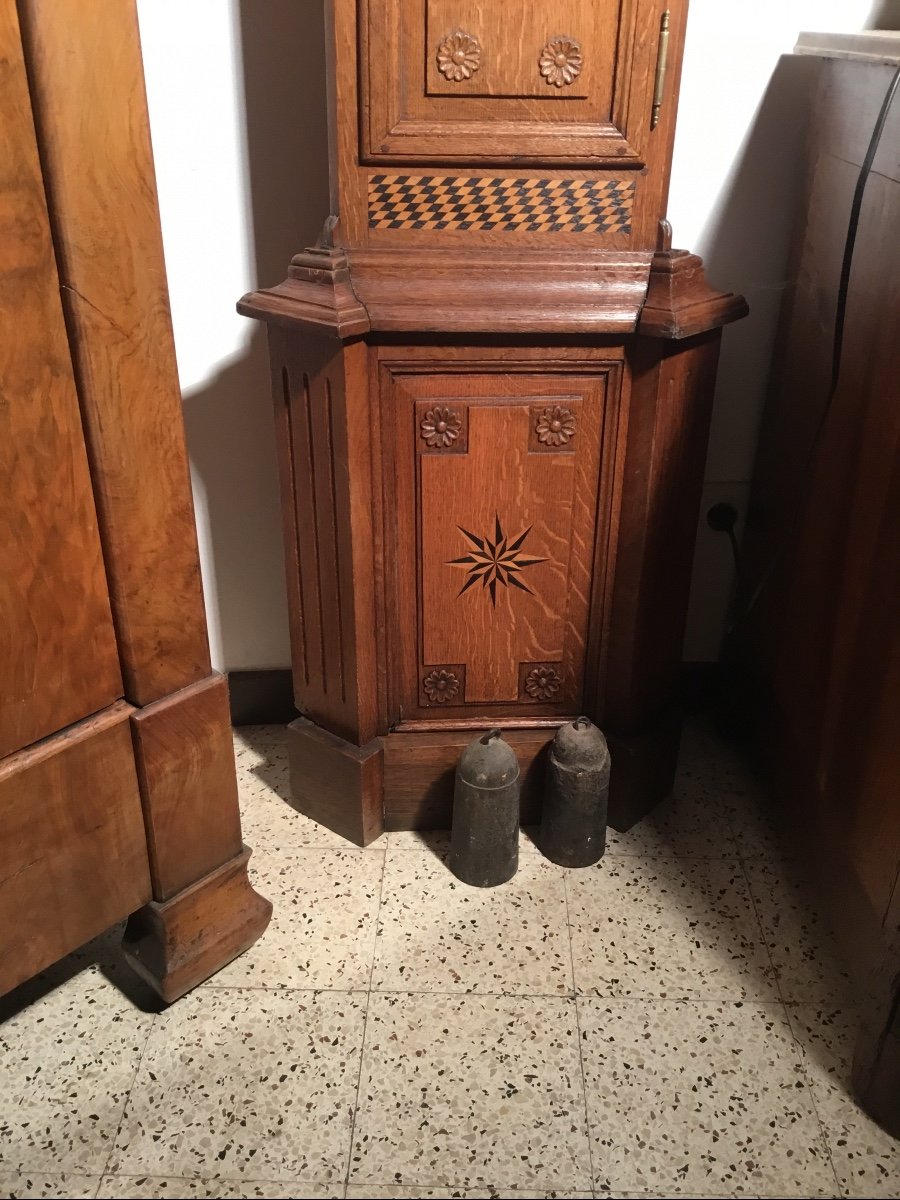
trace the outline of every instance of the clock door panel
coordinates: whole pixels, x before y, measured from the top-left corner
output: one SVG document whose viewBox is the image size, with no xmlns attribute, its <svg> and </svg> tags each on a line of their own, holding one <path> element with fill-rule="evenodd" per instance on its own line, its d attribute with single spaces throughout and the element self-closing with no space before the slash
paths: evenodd
<svg viewBox="0 0 900 1200">
<path fill-rule="evenodd" d="M 392 374 L 386 387 L 394 421 L 393 460 L 388 478 L 396 480 L 394 570 L 398 647 L 392 708 L 396 720 L 491 718 L 492 710 L 523 718 L 575 714 L 581 706 L 585 680 L 586 643 L 594 579 L 598 498 L 605 493 L 602 462 L 611 366 L 588 374 Z"/>
<path fill-rule="evenodd" d="M 362 88 L 367 104 L 362 129 L 361 159 L 371 165 L 387 161 L 524 161 L 571 162 L 586 158 L 591 162 L 643 166 L 642 140 L 649 118 L 656 46 L 653 34 L 659 23 L 659 0 L 562 0 L 551 7 L 518 0 L 491 5 L 475 0 L 362 0 L 364 19 L 360 27 Z"/>
</svg>

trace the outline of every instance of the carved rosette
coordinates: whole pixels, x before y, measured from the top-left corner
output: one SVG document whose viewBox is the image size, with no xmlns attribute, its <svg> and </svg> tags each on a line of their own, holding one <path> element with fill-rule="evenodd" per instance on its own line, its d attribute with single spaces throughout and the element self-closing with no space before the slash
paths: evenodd
<svg viewBox="0 0 900 1200">
<path fill-rule="evenodd" d="M 538 666 L 529 671 L 525 678 L 525 691 L 531 699 L 540 702 L 550 702 L 554 700 L 561 688 L 562 682 L 560 675 L 555 668 L 548 666 Z"/>
<path fill-rule="evenodd" d="M 460 435 L 462 424 L 459 414 L 448 408 L 436 407 L 426 412 L 420 424 L 420 434 L 428 447 L 435 449 L 446 449 L 452 447 Z"/>
<path fill-rule="evenodd" d="M 544 445 L 556 447 L 566 445 L 574 436 L 576 432 L 576 419 L 573 413 L 564 407 L 557 405 L 548 407 L 538 414 L 535 426 L 535 431 L 540 443 Z"/>
<path fill-rule="evenodd" d="M 461 82 L 470 78 L 480 68 L 481 44 L 477 38 L 462 30 L 457 30 L 444 38 L 439 45 L 436 56 L 438 68 L 445 78 L 452 82 Z"/>
<path fill-rule="evenodd" d="M 578 41 L 569 37 L 556 37 L 547 43 L 541 52 L 539 63 L 541 75 L 548 84 L 559 88 L 570 85 L 581 73 L 583 62 L 582 48 Z"/>
<path fill-rule="evenodd" d="M 459 678 L 451 671 L 441 668 L 432 671 L 423 678 L 423 689 L 430 703 L 437 704 L 445 704 L 455 699 L 458 695 L 460 688 Z"/>
</svg>

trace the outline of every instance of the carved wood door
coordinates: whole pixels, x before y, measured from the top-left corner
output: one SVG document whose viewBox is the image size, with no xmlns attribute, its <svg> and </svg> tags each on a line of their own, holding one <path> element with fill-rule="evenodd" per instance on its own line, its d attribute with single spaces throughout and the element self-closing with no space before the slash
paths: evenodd
<svg viewBox="0 0 900 1200">
<path fill-rule="evenodd" d="M 608 531 L 611 513 L 611 458 L 618 394 L 618 366 L 606 362 L 583 374 L 572 370 L 555 374 L 501 369 L 421 374 L 390 368 L 383 391 L 393 415 L 387 479 L 389 521 L 392 639 L 395 643 L 391 705 L 393 722 L 442 719 L 489 721 L 493 711 L 525 721 L 577 713 L 582 705 L 588 667 L 596 650 L 586 643 L 592 606 L 602 605 L 606 545 L 598 546 L 598 530 Z"/>
<path fill-rule="evenodd" d="M 553 4 L 524 0 L 363 0 L 360 55 L 363 93 L 368 100 L 362 130 L 362 159 L 372 163 L 389 160 L 477 160 L 609 161 L 641 166 L 641 135 L 649 117 L 660 13 L 658 0 L 556 0 Z"/>
</svg>

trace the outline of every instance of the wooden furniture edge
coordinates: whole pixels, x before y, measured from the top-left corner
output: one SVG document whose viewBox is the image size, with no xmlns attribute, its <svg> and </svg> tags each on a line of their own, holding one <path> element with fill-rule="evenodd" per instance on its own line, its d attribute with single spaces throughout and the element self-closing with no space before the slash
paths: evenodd
<svg viewBox="0 0 900 1200">
<path fill-rule="evenodd" d="M 165 902 L 152 901 L 129 917 L 123 940 L 123 952 L 131 967 L 168 1003 L 174 1002 L 251 946 L 267 928 L 272 912 L 272 904 L 256 892 L 249 881 L 247 869 L 251 851 L 244 845 L 239 854 Z"/>
</svg>

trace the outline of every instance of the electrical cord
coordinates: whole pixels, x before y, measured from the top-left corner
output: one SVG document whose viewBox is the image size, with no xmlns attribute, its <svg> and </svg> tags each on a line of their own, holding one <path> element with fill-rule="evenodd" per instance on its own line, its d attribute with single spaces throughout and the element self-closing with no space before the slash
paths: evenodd
<svg viewBox="0 0 900 1200">
<path fill-rule="evenodd" d="M 843 352 L 849 288 L 864 196 L 888 117 L 900 86 L 900 66 L 892 76 L 881 106 L 855 188 L 849 219 L 838 290 L 833 337 L 831 382 L 829 392 L 810 445 L 799 499 L 779 545 L 774 551 L 759 580 L 745 604 L 739 608 L 728 631 L 730 636 L 750 616 L 773 575 L 782 555 L 789 546 L 803 510 L 803 499 L 810 483 L 826 425 L 838 390 Z M 741 552 L 734 531 L 736 512 L 732 521 L 722 515 L 728 505 L 716 505 L 707 516 L 711 528 L 729 534 L 739 587 L 743 576 Z"/>
</svg>

